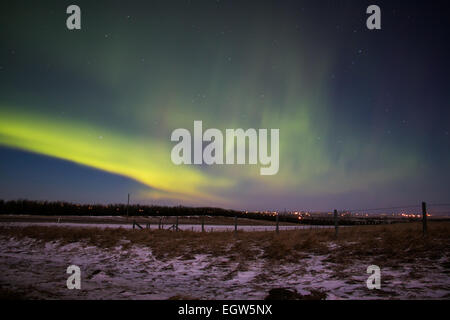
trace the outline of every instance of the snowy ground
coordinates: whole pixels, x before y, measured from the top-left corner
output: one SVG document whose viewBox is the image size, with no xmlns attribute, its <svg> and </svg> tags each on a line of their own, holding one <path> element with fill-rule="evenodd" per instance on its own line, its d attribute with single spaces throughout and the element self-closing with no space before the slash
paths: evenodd
<svg viewBox="0 0 450 320">
<path fill-rule="evenodd" d="M 10 227 L 39 226 L 58 226 L 62 227 L 103 228 L 117 228 L 132 229 L 133 225 L 131 223 L 125 224 L 113 223 L 115 224 L 101 223 L 71 223 L 63 222 L 59 223 L 55 222 L 0 222 L 0 226 Z M 261 225 L 257 226 L 243 225 L 238 225 L 238 230 L 247 231 L 275 231 L 276 227 L 275 225 Z M 234 231 L 234 225 L 207 225 L 206 223 L 204 227 L 206 232 L 219 231 Z M 279 225 L 279 230 L 291 230 L 317 228 L 334 228 L 334 226 L 311 226 L 307 225 L 287 226 L 283 226 Z M 178 228 L 181 230 L 192 231 L 201 231 L 201 224 L 179 224 Z M 158 224 L 150 224 L 150 230 L 158 229 Z M 163 229 L 170 229 L 173 225 L 165 224 L 167 225 L 163 225 Z M 144 228 L 146 228 L 146 224 L 139 224 Z"/>
<path fill-rule="evenodd" d="M 0 287 L 5 290 L 19 293 L 28 298 L 51 299 L 166 299 L 176 296 L 205 299 L 263 299 L 271 288 L 288 288 L 295 289 L 302 294 L 307 294 L 314 288 L 326 293 L 328 299 L 398 299 L 449 298 L 450 289 L 449 272 L 441 266 L 449 261 L 447 255 L 435 261 L 406 263 L 393 268 L 382 268 L 382 290 L 368 290 L 366 286 L 368 261 L 353 261 L 342 266 L 327 261 L 328 255 L 308 255 L 296 262 L 275 263 L 257 256 L 244 265 L 225 257 L 200 254 L 163 260 L 157 259 L 147 247 L 132 245 L 123 249 L 122 245 L 109 249 L 102 249 L 79 242 L 63 245 L 58 242 L 43 243 L 29 238 L 15 239 L 0 235 Z M 73 263 L 81 268 L 81 290 L 69 290 L 66 286 L 67 277 L 66 268 Z M 336 244 L 330 242 L 329 246 L 334 250 L 340 249 Z"/>
</svg>

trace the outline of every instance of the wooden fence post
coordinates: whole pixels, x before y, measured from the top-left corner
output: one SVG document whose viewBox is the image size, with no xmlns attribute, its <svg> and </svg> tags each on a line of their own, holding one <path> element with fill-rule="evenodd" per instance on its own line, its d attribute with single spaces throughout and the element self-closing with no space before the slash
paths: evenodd
<svg viewBox="0 0 450 320">
<path fill-rule="evenodd" d="M 422 217 L 423 231 L 423 235 L 424 237 L 427 233 L 427 217 L 426 202 L 422 202 L 422 211 L 423 219 Z"/>
<path fill-rule="evenodd" d="M 336 209 L 334 211 L 334 216 L 335 232 L 335 236 L 337 239 L 338 233 L 338 213 Z"/>
<path fill-rule="evenodd" d="M 203 229 L 201 229 L 203 233 L 205 231 L 204 224 L 204 216 L 202 216 L 201 223 L 201 227 Z"/>
<path fill-rule="evenodd" d="M 237 232 L 237 214 L 235 217 L 235 224 L 234 231 L 236 235 Z"/>
<path fill-rule="evenodd" d="M 135 228 L 135 220 L 133 218 L 133 231 Z"/>
<path fill-rule="evenodd" d="M 176 216 L 176 231 L 178 231 L 178 218 L 180 217 Z"/>
</svg>

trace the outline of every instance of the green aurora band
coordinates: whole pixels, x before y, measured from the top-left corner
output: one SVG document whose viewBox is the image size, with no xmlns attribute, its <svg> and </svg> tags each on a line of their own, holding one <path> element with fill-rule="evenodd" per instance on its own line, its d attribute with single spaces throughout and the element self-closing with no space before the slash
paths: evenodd
<svg viewBox="0 0 450 320">
<path fill-rule="evenodd" d="M 227 21 L 227 17 L 205 18 L 205 12 L 186 12 L 169 15 L 162 9 L 147 16 L 137 10 L 126 13 L 93 5 L 83 16 L 83 29 L 79 32 L 70 32 L 60 25 L 65 13 L 51 15 L 45 9 L 15 17 L 15 57 L 22 62 L 14 71 L 11 81 L 2 85 L 3 97 L 0 101 L 0 145 L 65 160 L 129 178 L 143 184 L 137 199 L 173 199 L 184 204 L 246 207 L 250 198 L 266 197 L 336 195 L 378 187 L 401 180 L 417 172 L 422 161 L 419 147 L 400 139 L 382 140 L 378 131 L 350 121 L 345 124 L 334 124 L 335 111 L 330 93 L 333 81 L 330 77 L 338 63 L 338 39 L 324 43 L 295 28 L 295 22 L 287 20 L 284 24 L 273 24 L 261 12 L 250 21 L 236 12 L 234 28 Z M 276 176 L 259 176 L 259 165 L 174 166 L 170 159 L 171 148 L 170 133 L 177 128 L 192 130 L 194 120 L 202 120 L 204 128 L 244 128 L 280 128 L 280 170 Z M 367 78 L 375 81 L 375 69 L 367 71 Z M 34 29 L 30 26 L 39 21 L 37 16 L 46 21 Z M 240 25 L 246 26 L 242 32 L 237 31 Z"/>
</svg>

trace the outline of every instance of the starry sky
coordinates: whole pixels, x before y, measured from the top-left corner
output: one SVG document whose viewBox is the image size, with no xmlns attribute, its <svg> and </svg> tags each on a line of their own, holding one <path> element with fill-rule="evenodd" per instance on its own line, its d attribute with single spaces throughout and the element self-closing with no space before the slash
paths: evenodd
<svg viewBox="0 0 450 320">
<path fill-rule="evenodd" d="M 308 210 L 346 209 L 449 201 L 450 161 L 450 64 L 448 57 L 449 22 L 445 1 L 252 1 L 217 0 L 113 1 L 5 1 L 0 3 L 0 199 L 60 200 L 87 203 L 123 203 L 131 192 L 133 203 L 169 205 L 212 206 L 249 210 L 303 209 Z M 175 166 L 171 161 L 170 152 L 175 143 L 170 141 L 172 130 L 185 127 L 192 132 L 194 120 L 203 120 L 203 128 L 280 128 L 280 169 L 276 176 L 259 175 L 260 165 Z M 81 7 L 82 30 L 70 31 L 66 29 L 66 9 L 71 3 Z M 373 31 L 366 29 L 366 7 L 372 4 L 380 5 L 382 29 Z"/>
</svg>

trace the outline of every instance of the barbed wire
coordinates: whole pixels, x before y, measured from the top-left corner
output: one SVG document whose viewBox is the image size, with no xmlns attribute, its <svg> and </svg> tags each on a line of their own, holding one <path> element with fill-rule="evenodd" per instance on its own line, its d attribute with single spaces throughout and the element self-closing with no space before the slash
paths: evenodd
<svg viewBox="0 0 450 320">
<path fill-rule="evenodd" d="M 420 205 L 407 205 L 403 206 L 390 207 L 380 208 L 371 208 L 361 209 L 357 209 L 341 210 L 343 211 L 350 212 L 354 212 L 358 211 L 362 212 L 371 211 L 388 210 L 401 209 L 416 208 L 420 208 Z"/>
<path fill-rule="evenodd" d="M 365 212 L 370 211 L 391 210 L 408 209 L 417 208 L 421 208 L 421 204 L 415 204 L 417 205 L 412 205 L 396 206 L 392 207 L 374 208 L 349 209 L 339 210 L 341 212 Z M 434 203 L 428 204 L 427 202 L 427 208 L 434 207 L 446 207 L 446 206 L 450 207 L 450 203 Z M 450 212 L 438 212 L 441 213 L 450 213 Z M 426 210 L 429 211 L 431 210 Z"/>
<path fill-rule="evenodd" d="M 428 213 L 433 214 L 450 214 L 450 211 L 428 211 Z"/>
<path fill-rule="evenodd" d="M 450 203 L 440 203 L 438 204 L 427 204 L 428 207 L 433 207 L 446 206 L 450 206 Z"/>
</svg>

